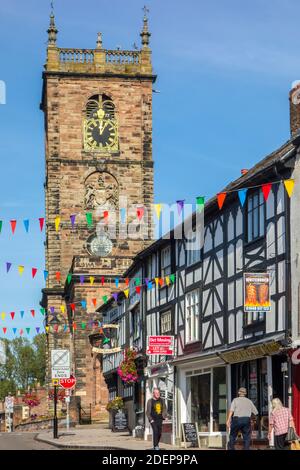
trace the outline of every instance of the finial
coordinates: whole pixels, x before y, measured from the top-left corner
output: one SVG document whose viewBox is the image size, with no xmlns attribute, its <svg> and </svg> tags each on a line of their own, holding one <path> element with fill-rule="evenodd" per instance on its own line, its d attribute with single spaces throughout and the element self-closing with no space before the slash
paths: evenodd
<svg viewBox="0 0 300 470">
<path fill-rule="evenodd" d="M 48 35 L 48 44 L 51 45 L 55 45 L 56 43 L 56 38 L 58 30 L 57 29 L 55 23 L 54 11 L 53 0 L 51 2 L 51 5 L 50 24 L 48 31 L 47 29 Z"/>
<path fill-rule="evenodd" d="M 144 21 L 143 28 L 143 29 L 140 35 L 142 39 L 142 44 L 143 48 L 147 49 L 149 46 L 150 39 L 151 33 L 149 32 L 148 25 L 148 16 L 149 10 L 145 5 L 143 8 L 144 14 L 143 23 Z"/>
<path fill-rule="evenodd" d="M 103 33 L 99 32 L 97 34 L 97 39 L 96 48 L 98 49 L 102 49 L 102 34 Z"/>
</svg>

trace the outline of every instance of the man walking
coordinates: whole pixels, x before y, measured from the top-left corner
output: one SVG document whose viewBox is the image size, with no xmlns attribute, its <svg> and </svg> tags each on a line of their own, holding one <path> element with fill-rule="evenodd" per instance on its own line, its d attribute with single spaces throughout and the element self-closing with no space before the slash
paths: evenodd
<svg viewBox="0 0 300 470">
<path fill-rule="evenodd" d="M 238 397 L 233 400 L 231 404 L 226 425 L 227 425 L 227 429 L 230 429 L 230 434 L 228 446 L 228 450 L 235 450 L 235 444 L 237 436 L 240 430 L 243 436 L 243 440 L 244 450 L 249 450 L 250 446 L 251 434 L 251 415 L 258 415 L 258 411 L 252 401 L 246 397 L 248 391 L 243 387 L 238 390 Z"/>
<path fill-rule="evenodd" d="M 147 404 L 146 413 L 148 419 L 152 427 L 153 437 L 153 450 L 159 450 L 159 442 L 161 437 L 162 429 L 162 424 L 163 420 L 167 418 L 167 413 L 165 403 L 160 396 L 160 390 L 157 388 L 153 388 L 153 398 L 149 399 Z"/>
</svg>

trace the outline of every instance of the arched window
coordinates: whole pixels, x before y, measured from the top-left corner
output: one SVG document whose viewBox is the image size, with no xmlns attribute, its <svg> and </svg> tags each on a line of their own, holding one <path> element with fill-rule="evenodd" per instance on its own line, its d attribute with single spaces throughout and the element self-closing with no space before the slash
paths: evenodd
<svg viewBox="0 0 300 470">
<path fill-rule="evenodd" d="M 113 102 L 110 97 L 104 94 L 98 94 L 100 95 L 95 95 L 90 98 L 89 99 L 86 106 L 86 119 L 90 119 L 97 116 L 96 114 L 99 109 L 103 109 L 105 113 L 105 117 L 108 119 L 115 119 L 115 107 Z"/>
</svg>

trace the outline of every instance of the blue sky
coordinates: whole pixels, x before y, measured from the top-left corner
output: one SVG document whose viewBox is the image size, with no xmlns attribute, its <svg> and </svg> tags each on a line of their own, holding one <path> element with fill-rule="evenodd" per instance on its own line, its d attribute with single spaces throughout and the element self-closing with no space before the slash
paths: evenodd
<svg viewBox="0 0 300 470">
<path fill-rule="evenodd" d="M 155 162 L 155 202 L 171 203 L 180 198 L 192 203 L 198 195 L 211 196 L 240 174 L 240 169 L 249 167 L 289 138 L 288 92 L 293 81 L 300 78 L 300 33 L 299 29 L 300 3 L 296 0 L 213 0 L 209 2 L 200 0 L 148 0 L 154 69 L 158 76 L 154 89 L 161 91 L 153 96 L 153 154 Z M 7 89 L 7 104 L 0 106 L 0 217 L 4 222 L 0 240 L 0 337 L 3 326 L 30 327 L 41 326 L 42 315 L 30 319 L 30 309 L 39 307 L 40 289 L 44 286 L 42 270 L 44 266 L 44 235 L 39 232 L 38 219 L 44 215 L 44 143 L 43 116 L 39 108 L 41 93 L 41 76 L 45 59 L 50 0 L 7 0 L 0 3 L 0 80 L 5 81 Z M 134 42 L 140 45 L 143 0 L 106 0 L 55 0 L 56 23 L 59 30 L 58 43 L 61 47 L 95 48 L 97 31 L 102 31 L 104 48 L 131 48 Z M 10 232 L 8 220 L 15 219 L 31 218 L 32 230 L 27 235 L 20 222 L 13 237 Z M 16 320 L 1 319 L 1 312 L 16 311 Z M 41 268 L 35 279 L 31 280 L 31 267 Z M 17 270 L 19 263 L 25 266 L 25 273 L 20 277 Z M 5 261 L 13 262 L 10 273 L 6 274 Z M 20 319 L 20 310 L 26 310 L 24 320 Z"/>
</svg>

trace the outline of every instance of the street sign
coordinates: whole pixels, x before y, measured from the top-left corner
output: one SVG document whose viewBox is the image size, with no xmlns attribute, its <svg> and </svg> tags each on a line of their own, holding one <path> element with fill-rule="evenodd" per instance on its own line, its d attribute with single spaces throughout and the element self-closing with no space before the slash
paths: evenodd
<svg viewBox="0 0 300 470">
<path fill-rule="evenodd" d="M 162 336 L 157 335 L 153 336 L 148 336 L 147 339 L 147 354 L 150 355 L 169 355 L 173 356 L 174 354 L 174 336 Z"/>
<path fill-rule="evenodd" d="M 59 386 L 59 379 L 52 379 L 52 386 Z"/>
<path fill-rule="evenodd" d="M 70 376 L 69 378 L 60 379 L 60 385 L 65 389 L 71 389 L 75 386 L 76 382 L 76 378 L 74 376 Z"/>
<path fill-rule="evenodd" d="M 68 350 L 58 349 L 55 349 L 51 350 L 51 365 L 52 379 L 70 378 L 70 351 Z"/>
</svg>

